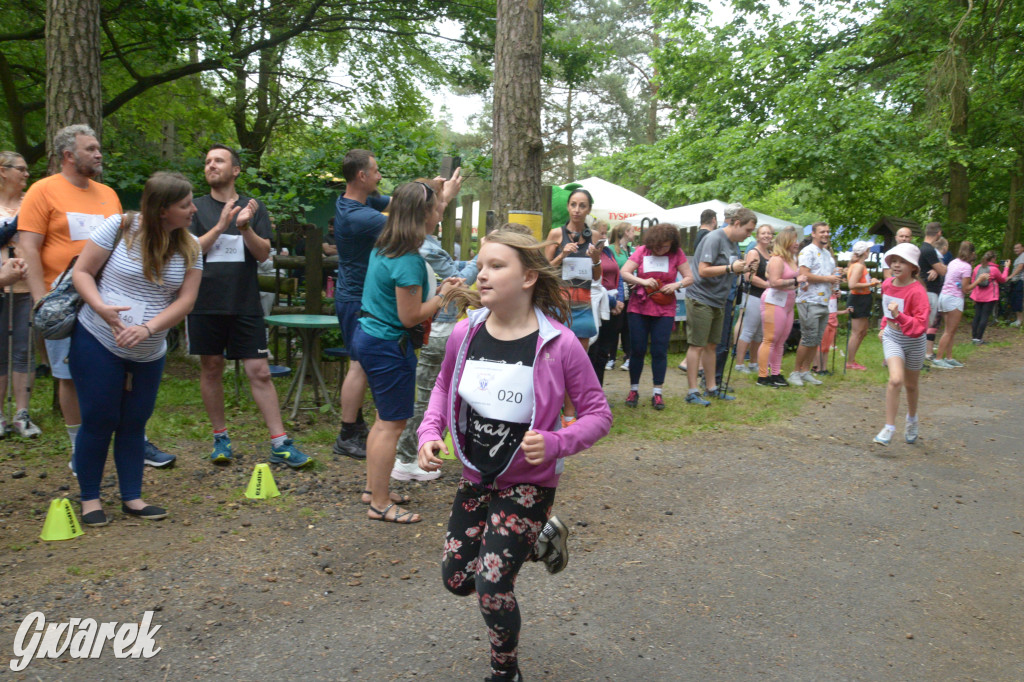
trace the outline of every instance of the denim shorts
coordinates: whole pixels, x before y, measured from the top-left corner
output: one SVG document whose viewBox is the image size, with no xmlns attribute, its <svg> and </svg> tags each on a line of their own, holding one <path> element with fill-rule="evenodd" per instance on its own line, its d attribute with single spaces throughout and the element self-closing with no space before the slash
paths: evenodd
<svg viewBox="0 0 1024 682">
<path fill-rule="evenodd" d="M 396 340 L 379 339 L 367 333 L 357 323 L 350 351 L 354 350 L 358 353 L 359 361 L 367 377 L 379 418 L 385 421 L 402 421 L 413 417 L 416 385 L 417 356 L 409 343 L 401 344 Z"/>
</svg>

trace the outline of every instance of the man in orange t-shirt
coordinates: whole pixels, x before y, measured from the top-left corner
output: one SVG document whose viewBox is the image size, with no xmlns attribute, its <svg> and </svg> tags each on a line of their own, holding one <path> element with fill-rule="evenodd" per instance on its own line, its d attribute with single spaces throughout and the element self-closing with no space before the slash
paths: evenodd
<svg viewBox="0 0 1024 682">
<path fill-rule="evenodd" d="M 57 132 L 52 149 L 61 157 L 61 172 L 38 181 L 29 188 L 24 198 L 19 215 L 19 243 L 28 271 L 27 281 L 34 302 L 46 293 L 75 256 L 81 252 L 91 231 L 111 215 L 121 213 L 121 204 L 115 192 L 110 187 L 91 180 L 102 171 L 102 156 L 99 143 L 93 130 L 86 125 L 71 125 Z M 81 420 L 77 397 L 67 362 L 70 343 L 69 339 L 45 341 L 52 374 L 59 382 L 60 404 L 72 445 L 72 462 L 75 439 Z"/>
</svg>

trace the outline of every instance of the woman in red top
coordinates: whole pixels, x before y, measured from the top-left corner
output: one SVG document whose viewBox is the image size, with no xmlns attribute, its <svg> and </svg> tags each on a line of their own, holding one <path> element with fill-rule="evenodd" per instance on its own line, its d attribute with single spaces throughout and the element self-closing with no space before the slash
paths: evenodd
<svg viewBox="0 0 1024 682">
<path fill-rule="evenodd" d="M 693 279 L 687 259 L 680 246 L 679 229 L 674 225 L 662 223 L 649 228 L 645 236 L 644 244 L 633 253 L 620 271 L 625 282 L 635 287 L 628 303 L 629 326 L 631 335 L 630 388 L 626 401 L 627 406 L 635 408 L 639 401 L 639 383 L 649 338 L 650 343 L 653 389 L 651 403 L 655 410 L 665 410 L 662 388 L 667 368 L 667 354 L 676 308 L 675 292 L 693 283 Z"/>
<path fill-rule="evenodd" d="M 614 253 L 607 244 L 608 224 L 598 220 L 593 229 L 593 238 L 601 250 L 601 284 L 608 297 L 608 319 L 600 321 L 597 339 L 588 352 L 597 377 L 602 386 L 609 360 L 613 359 L 624 319 L 626 318 L 624 288 L 618 263 Z"/>
<path fill-rule="evenodd" d="M 905 442 L 912 444 L 918 439 L 918 419 L 917 415 L 920 371 L 923 367 L 930 306 L 926 290 L 918 279 L 920 250 L 911 243 L 899 243 L 886 254 L 883 260 L 894 275 L 882 283 L 883 305 L 882 329 L 879 333 L 889 374 L 886 395 L 886 424 L 874 439 L 877 444 L 888 445 L 893 437 L 901 390 L 905 387 L 907 395 L 907 413 L 905 429 Z"/>
<path fill-rule="evenodd" d="M 1002 272 L 995 261 L 997 257 L 996 251 L 989 250 L 982 256 L 982 262 L 975 268 L 973 276 L 980 283 L 969 293 L 970 299 L 975 302 L 972 326 L 972 341 L 976 346 L 984 343 L 983 336 L 989 321 L 999 301 L 999 285 L 1008 280 L 1010 261 L 1006 259 Z M 987 279 L 981 278 L 985 274 L 989 275 Z"/>
</svg>

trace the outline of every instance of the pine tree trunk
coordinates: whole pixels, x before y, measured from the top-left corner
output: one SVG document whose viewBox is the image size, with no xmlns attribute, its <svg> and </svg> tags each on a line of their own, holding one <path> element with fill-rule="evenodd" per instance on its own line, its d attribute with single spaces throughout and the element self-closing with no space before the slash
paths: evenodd
<svg viewBox="0 0 1024 682">
<path fill-rule="evenodd" d="M 46 71 L 46 106 L 45 111 L 47 143 L 49 148 L 57 131 L 71 124 L 86 124 L 93 128 L 100 139 L 102 132 L 102 100 L 100 64 L 101 45 L 99 0 L 47 0 L 45 37 L 47 58 Z M 54 174 L 60 170 L 60 160 L 51 149 L 49 153 L 49 171 Z"/>
<path fill-rule="evenodd" d="M 1022 219 L 1024 219 L 1024 153 L 1018 152 L 1017 162 L 1011 173 L 1008 205 L 1007 228 L 1004 238 L 1002 253 L 1003 256 L 1013 257 L 1012 247 L 1021 240 Z"/>
<path fill-rule="evenodd" d="M 566 182 L 575 182 L 576 178 L 576 167 L 574 155 L 574 151 L 573 100 L 573 89 L 570 85 L 567 95 L 566 118 L 567 155 L 566 160 Z"/>
<path fill-rule="evenodd" d="M 493 209 L 497 214 L 499 224 L 505 222 L 510 209 L 532 211 L 542 211 L 541 165 L 543 146 L 541 135 L 541 86 L 543 0 L 497 0 L 493 121 Z"/>
</svg>

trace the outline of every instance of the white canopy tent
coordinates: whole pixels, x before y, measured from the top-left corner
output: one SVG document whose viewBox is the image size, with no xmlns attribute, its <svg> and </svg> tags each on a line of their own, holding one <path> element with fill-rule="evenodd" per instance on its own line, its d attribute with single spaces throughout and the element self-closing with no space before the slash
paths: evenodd
<svg viewBox="0 0 1024 682">
<path fill-rule="evenodd" d="M 684 227 L 700 225 L 700 216 L 703 211 L 709 209 L 714 210 L 718 216 L 720 226 L 724 221 L 724 210 L 728 203 L 719 200 L 712 200 L 675 208 L 639 214 L 627 219 L 629 223 L 639 226 L 646 217 L 648 225 L 654 218 L 660 223 L 669 223 Z M 776 218 L 772 216 L 755 211 L 759 225 L 768 224 L 777 230 L 787 226 L 791 226 L 801 229 L 795 223 Z"/>
<path fill-rule="evenodd" d="M 597 220 L 604 220 L 612 224 L 628 219 L 633 216 L 653 212 L 664 211 L 661 207 L 638 194 L 615 184 L 596 177 L 589 177 L 575 182 L 590 192 L 594 199 L 594 205 L 590 215 Z"/>
</svg>

